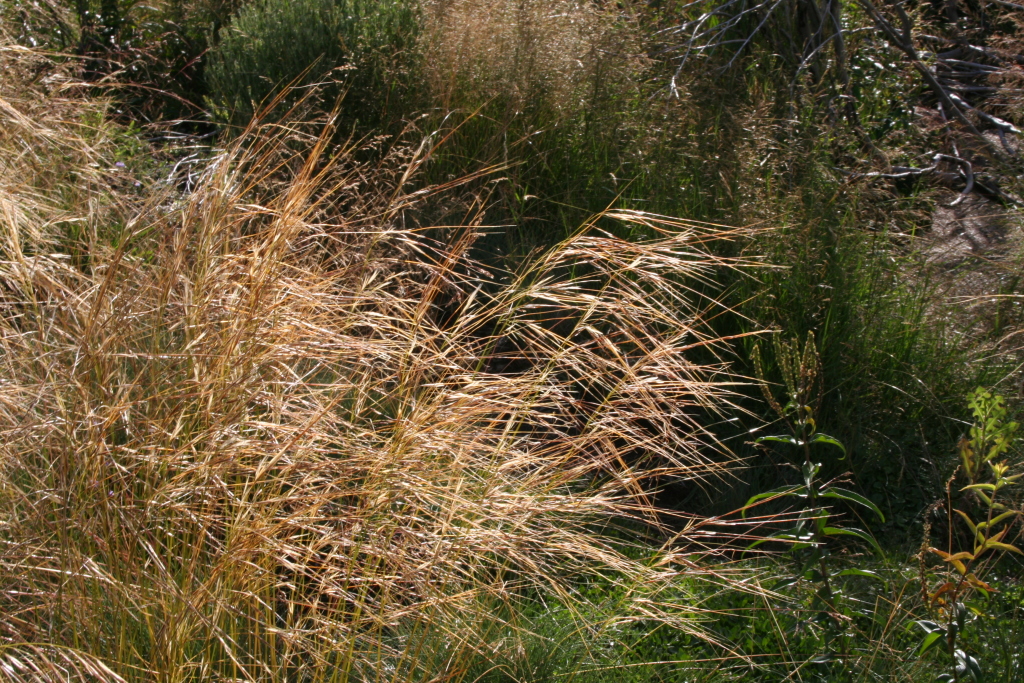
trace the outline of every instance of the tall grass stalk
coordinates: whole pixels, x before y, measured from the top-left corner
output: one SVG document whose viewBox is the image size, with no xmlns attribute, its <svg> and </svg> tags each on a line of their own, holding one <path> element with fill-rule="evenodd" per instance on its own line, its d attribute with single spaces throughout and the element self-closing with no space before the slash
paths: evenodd
<svg viewBox="0 0 1024 683">
<path fill-rule="evenodd" d="M 407 173 L 358 164 L 327 125 L 309 147 L 287 143 L 297 129 L 251 130 L 207 161 L 191 193 L 172 183 L 152 186 L 148 198 L 94 214 L 110 187 L 74 195 L 61 207 L 40 194 L 35 164 L 77 175 L 103 159 L 78 129 L 76 104 L 30 119 L 17 102 L 3 101 L 2 158 L 6 166 L 0 292 L 0 669 L 13 680 L 108 678 L 136 681 L 243 680 L 461 680 L 516 642 L 485 640 L 516 601 L 546 594 L 581 614 L 580 581 L 607 581 L 624 595 L 620 613 L 601 628 L 642 618 L 701 633 L 694 608 L 658 600 L 659 589 L 682 579 L 728 581 L 696 562 L 690 542 L 707 522 L 695 517 L 660 550 L 623 526 L 656 534 L 664 523 L 649 496 L 659 481 L 729 476 L 729 464 L 706 456 L 701 416 L 725 406 L 731 379 L 723 365 L 696 365 L 690 354 L 719 344 L 703 320 L 718 305 L 688 285 L 733 264 L 707 254 L 705 243 L 720 236 L 704 226 L 623 211 L 606 217 L 662 231 L 656 240 L 630 244 L 586 229 L 501 283 L 467 257 L 474 230 L 445 245 L 403 227 L 404 212 L 426 193 L 406 194 Z M 74 245 L 88 257 L 74 262 L 62 249 L 79 223 L 96 226 Z"/>
</svg>

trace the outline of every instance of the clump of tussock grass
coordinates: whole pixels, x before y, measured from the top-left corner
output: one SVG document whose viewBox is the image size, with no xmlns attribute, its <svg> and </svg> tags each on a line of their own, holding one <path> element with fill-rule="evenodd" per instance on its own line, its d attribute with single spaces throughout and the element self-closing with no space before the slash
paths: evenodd
<svg viewBox="0 0 1024 683">
<path fill-rule="evenodd" d="M 10 187 L 0 262 L 0 511 L 0 660 L 7 676 L 42 681 L 55 666 L 67 677 L 139 680 L 461 680 L 506 643 L 480 643 L 504 607 L 538 592 L 580 605 L 576 586 L 588 576 L 611 582 L 624 594 L 621 613 L 602 626 L 641 618 L 700 633 L 696 608 L 656 600 L 659 589 L 682 579 L 728 581 L 694 561 L 702 518 L 690 518 L 661 550 L 645 545 L 666 523 L 649 498 L 657 481 L 728 476 L 728 463 L 704 455 L 710 441 L 700 416 L 724 407 L 731 379 L 724 364 L 697 365 L 690 354 L 717 348 L 704 320 L 718 305 L 696 286 L 729 262 L 707 255 L 706 242 L 722 237 L 708 227 L 626 211 L 605 218 L 641 224 L 661 237 L 633 245 L 586 229 L 501 283 L 467 257 L 474 230 L 445 246 L 403 227 L 404 213 L 431 190 L 406 193 L 410 169 L 379 185 L 326 128 L 310 147 L 288 142 L 294 130 L 250 131 L 207 162 L 191 194 L 165 184 L 128 215 L 116 240 L 85 240 L 89 267 L 73 268 L 54 245 L 55 222 L 27 232 L 23 219 L 40 205 L 33 186 Z M 83 221 L 100 221 L 92 193 L 72 198 Z M 5 135 L 0 155 L 17 164 L 26 140 Z M 60 136 L 77 150 L 90 146 L 69 127 Z M 439 635 L 447 645 L 440 660 L 423 652 Z M 651 530 L 642 538 L 623 527 L 631 522 Z M 28 145 L 42 159 L 51 152 Z"/>
</svg>

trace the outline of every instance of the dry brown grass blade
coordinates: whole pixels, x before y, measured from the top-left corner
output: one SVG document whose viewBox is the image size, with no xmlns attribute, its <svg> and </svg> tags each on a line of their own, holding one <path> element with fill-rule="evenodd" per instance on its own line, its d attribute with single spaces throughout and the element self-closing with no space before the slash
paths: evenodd
<svg viewBox="0 0 1024 683">
<path fill-rule="evenodd" d="M 0 645 L 0 680 L 16 683 L 49 683 L 60 680 L 75 680 L 121 683 L 125 681 L 98 658 L 67 648 L 57 647 L 50 645 L 18 644 L 16 645 Z"/>
<path fill-rule="evenodd" d="M 0 585 L 0 633 L 13 652 L 45 638 L 55 656 L 73 643 L 82 679 L 95 674 L 100 660 L 127 680 L 381 680 L 386 677 L 455 681 L 502 642 L 481 645 L 478 637 L 502 622 L 495 606 L 552 592 L 572 606 L 574 581 L 611 574 L 626 596 L 623 619 L 657 619 L 698 633 L 692 611 L 653 598 L 681 576 L 728 583 L 728 573 L 705 570 L 683 550 L 701 548 L 701 536 L 678 535 L 658 560 L 641 540 L 594 532 L 611 526 L 656 529 L 665 522 L 650 498 L 657 481 L 728 476 L 729 459 L 707 455 L 714 442 L 701 417 L 726 407 L 731 379 L 724 364 L 699 365 L 691 354 L 720 344 L 703 322 L 720 305 L 707 294 L 717 268 L 743 265 L 714 258 L 701 247 L 712 236 L 707 227 L 637 213 L 619 217 L 659 227 L 665 238 L 636 245 L 585 232 L 559 246 L 503 286 L 467 256 L 475 231 L 442 245 L 401 223 L 416 198 L 404 170 L 362 166 L 333 145 L 329 126 L 298 154 L 294 128 L 250 131 L 207 162 L 191 193 L 169 188 L 143 205 L 75 203 L 69 209 L 38 202 L 47 172 L 12 185 L 4 208 L 0 311 Z M 119 211 L 126 227 L 115 246 L 87 236 L 74 246 L 88 257 L 84 268 L 47 246 L 67 239 L 58 217 L 76 210 L 89 225 Z M 49 123 L 88 169 L 91 146 L 58 118 Z M 438 670 L 423 650 L 442 636 L 449 644 L 450 669 Z M 11 135 L 0 138 L 4 161 L 23 164 Z M 51 217 L 36 234 L 27 215 Z"/>
</svg>

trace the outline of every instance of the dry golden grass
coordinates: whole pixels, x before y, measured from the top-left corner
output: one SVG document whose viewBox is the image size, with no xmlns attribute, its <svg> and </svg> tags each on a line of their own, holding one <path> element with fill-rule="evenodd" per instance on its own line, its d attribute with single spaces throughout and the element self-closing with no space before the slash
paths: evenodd
<svg viewBox="0 0 1024 683">
<path fill-rule="evenodd" d="M 3 164 L 0 168 L 0 205 L 5 222 L 18 230 L 5 236 L 35 246 L 53 236 L 55 222 L 70 221 L 79 223 L 86 233 L 85 221 L 90 218 L 106 218 L 114 197 L 103 194 L 108 168 L 113 164 L 108 155 L 112 146 L 109 124 L 104 121 L 106 103 L 84 99 L 72 68 L 56 66 L 44 56 L 8 42 L 0 31 L 0 62 L 4 71 L 0 83 L 0 115 L 4 119 L 0 131 L 0 149 L 4 150 Z"/>
<path fill-rule="evenodd" d="M 682 576 L 720 582 L 721 576 L 694 563 L 689 539 L 705 521 L 694 519 L 664 549 L 641 553 L 597 530 L 634 519 L 657 528 L 663 521 L 649 500 L 653 481 L 726 475 L 721 458 L 707 459 L 700 416 L 721 408 L 731 380 L 722 364 L 700 366 L 689 360 L 697 349 L 713 352 L 719 341 L 704 333 L 703 315 L 718 308 L 691 286 L 727 264 L 706 254 L 701 244 L 722 236 L 703 226 L 623 211 L 612 218 L 643 223 L 663 237 L 646 244 L 628 244 L 585 229 L 504 283 L 490 278 L 467 258 L 473 230 L 446 246 L 402 227 L 405 212 L 429 192 L 406 192 L 416 157 L 394 181 L 381 181 L 330 142 L 329 127 L 300 154 L 292 131 L 254 131 L 208 159 L 191 193 L 166 184 L 141 202 L 117 202 L 89 175 L 102 163 L 102 123 L 83 131 L 92 102 L 22 85 L 20 101 L 2 90 L 3 232 L 0 289 L 0 677 L 12 680 L 460 680 L 488 650 L 480 635 L 501 618 L 494 608 L 534 592 L 555 594 L 572 606 L 574 581 L 589 575 L 613 576 L 626 597 L 622 619 L 649 618 L 698 632 L 691 610 L 650 599 Z M 77 265 L 53 246 L 68 240 L 68 220 L 93 226 L 74 247 L 89 257 Z M 40 57 L 8 48 L 0 57 L 13 67 Z"/>
<path fill-rule="evenodd" d="M 468 106 L 475 107 L 492 97 L 508 103 L 512 111 L 526 107 L 548 106 L 561 113 L 580 111 L 590 99 L 605 95 L 598 91 L 616 82 L 633 78 L 644 66 L 639 30 L 631 24 L 626 10 L 573 0 L 427 0 L 423 2 L 423 27 L 424 75 L 432 103 L 444 110 Z"/>
</svg>

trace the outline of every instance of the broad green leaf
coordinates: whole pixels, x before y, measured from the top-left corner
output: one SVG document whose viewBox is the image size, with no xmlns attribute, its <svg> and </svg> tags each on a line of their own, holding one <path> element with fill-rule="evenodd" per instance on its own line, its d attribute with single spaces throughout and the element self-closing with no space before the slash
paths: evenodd
<svg viewBox="0 0 1024 683">
<path fill-rule="evenodd" d="M 839 499 L 859 504 L 867 508 L 876 514 L 881 522 L 885 523 L 885 518 L 878 506 L 869 499 L 860 494 L 840 488 L 832 487 L 819 494 L 820 497 Z"/>
<path fill-rule="evenodd" d="M 814 481 L 820 471 L 821 465 L 820 463 L 806 462 L 802 468 L 805 484 L 809 492 L 814 486 Z"/>
<path fill-rule="evenodd" d="M 960 631 L 964 629 L 969 611 L 962 602 L 955 602 L 955 624 Z"/>
<path fill-rule="evenodd" d="M 992 548 L 1012 552 L 1019 554 L 1024 555 L 1024 552 L 1023 552 L 1015 546 L 1007 543 L 989 541 L 986 545 L 986 548 Z"/>
<path fill-rule="evenodd" d="M 999 542 L 1005 536 L 1007 529 L 1005 529 L 987 538 L 986 545 L 988 545 Z"/>
<path fill-rule="evenodd" d="M 994 526 L 999 523 L 1008 518 L 1021 514 L 1021 513 L 1015 510 L 1010 510 L 999 515 L 992 519 L 988 524 L 990 526 Z"/>
<path fill-rule="evenodd" d="M 845 446 L 837 439 L 823 433 L 816 433 L 808 442 L 809 444 L 824 443 L 838 447 L 843 452 L 843 459 L 845 459 L 847 452 Z"/>
<path fill-rule="evenodd" d="M 958 649 L 955 653 L 956 667 L 957 674 L 963 679 L 967 677 L 976 682 L 980 681 L 982 677 L 982 673 L 979 662 L 973 657 L 962 650 Z"/>
<path fill-rule="evenodd" d="M 922 656 L 930 649 L 939 642 L 939 640 L 943 637 L 944 633 L 940 631 L 933 631 L 928 633 L 923 640 L 918 652 L 918 656 Z"/>
<path fill-rule="evenodd" d="M 882 549 L 874 538 L 862 530 L 845 527 L 827 527 L 822 532 L 827 536 L 852 536 L 868 542 L 876 551 L 879 555 L 883 555 Z"/>
<path fill-rule="evenodd" d="M 980 682 L 982 679 L 982 670 L 979 663 L 977 659 L 971 656 L 967 656 L 967 662 L 968 666 L 973 676 L 975 681 Z"/>
<path fill-rule="evenodd" d="M 939 632 L 943 633 L 945 632 L 943 627 L 935 622 L 928 620 L 916 620 L 910 623 L 920 626 L 926 633 Z M 908 628 L 911 626 L 908 623 Z"/>
<path fill-rule="evenodd" d="M 747 549 L 751 549 L 763 543 L 771 541 L 777 541 L 790 543 L 792 548 L 797 549 L 801 549 L 815 544 L 812 542 L 813 534 L 796 534 L 788 532 L 780 532 L 758 540 L 747 546 Z"/>
<path fill-rule="evenodd" d="M 873 579 L 882 582 L 886 580 L 876 573 L 868 570 L 854 569 L 846 569 L 836 573 L 832 576 L 860 576 Z"/>
<path fill-rule="evenodd" d="M 975 603 L 965 603 L 970 612 L 976 616 L 982 617 L 985 616 L 985 612 Z M 988 596 L 987 591 L 984 589 L 979 589 L 979 592 L 983 593 L 987 598 Z"/>
<path fill-rule="evenodd" d="M 747 551 L 769 541 L 774 540 L 774 539 L 770 537 L 766 537 L 758 540 L 752 543 L 747 546 Z"/>
<path fill-rule="evenodd" d="M 774 583 L 771 587 L 772 590 L 778 590 L 792 585 L 800 581 L 803 577 L 800 575 L 794 575 L 781 579 Z"/>
<path fill-rule="evenodd" d="M 783 443 L 795 446 L 799 446 L 803 444 L 794 437 L 781 435 L 772 435 L 770 436 L 764 436 L 759 438 L 754 441 L 755 444 L 766 442 L 776 442 Z"/>
<path fill-rule="evenodd" d="M 795 487 L 791 486 L 789 487 L 782 487 L 766 492 L 755 495 L 750 498 L 741 510 L 742 517 L 745 518 L 747 510 L 759 501 L 771 498 L 780 497 L 785 497 L 793 495 L 800 497 L 806 497 L 806 487 L 797 486 Z"/>
<path fill-rule="evenodd" d="M 986 595 L 994 590 L 991 585 L 977 578 L 977 576 L 973 573 L 971 573 L 965 577 L 969 584 Z"/>
<path fill-rule="evenodd" d="M 821 582 L 824 578 L 820 571 L 816 569 L 812 568 L 806 571 L 803 575 L 805 579 L 815 583 Z"/>
<path fill-rule="evenodd" d="M 972 535 L 976 536 L 978 532 L 978 528 L 970 517 L 964 512 L 960 510 L 954 510 L 966 523 L 972 532 Z"/>
</svg>

